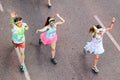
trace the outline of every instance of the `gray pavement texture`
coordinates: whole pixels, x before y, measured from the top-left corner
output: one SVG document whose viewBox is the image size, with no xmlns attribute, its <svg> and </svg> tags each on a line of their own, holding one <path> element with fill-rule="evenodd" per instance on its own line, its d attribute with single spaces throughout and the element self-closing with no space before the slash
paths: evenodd
<svg viewBox="0 0 120 80">
<path fill-rule="evenodd" d="M 98 67 L 100 69 L 100 73 L 98 74 L 94 74 L 91 69 L 91 68 L 93 61 L 93 55 L 87 54 L 89 55 L 83 56 L 83 48 L 87 41 L 90 41 L 91 36 L 88 33 L 89 27 L 93 25 L 98 23 L 93 16 L 97 15 L 106 27 L 108 27 L 111 21 L 111 17 L 116 17 L 116 22 L 113 28 L 110 32 L 118 43 L 120 46 L 120 26 L 119 28 L 120 22 L 120 1 L 118 0 L 64 0 L 51 0 L 52 6 L 51 10 L 47 8 L 47 0 L 1 0 L 1 3 L 3 7 L 4 11 L 5 12 L 0 12 L 0 80 L 26 80 L 24 74 L 20 72 L 18 67 L 19 63 L 17 55 L 11 44 L 11 35 L 9 23 L 10 14 L 9 13 L 10 10 L 14 10 L 17 14 L 23 17 L 24 22 L 25 22 L 29 25 L 29 29 L 26 33 L 26 48 L 25 53 L 26 57 L 25 62 L 28 69 L 29 75 L 30 73 L 31 80 L 120 80 L 120 53 L 106 34 L 104 35 L 104 39 L 103 41 L 105 50 L 105 54 L 101 55 L 99 60 Z M 57 31 L 58 35 L 58 39 L 56 51 L 56 56 L 58 63 L 56 66 L 50 63 L 51 50 L 49 46 L 44 45 L 40 46 L 38 44 L 39 34 L 35 34 L 35 30 L 39 28 L 42 28 L 48 16 L 52 16 L 56 18 L 57 21 L 58 19 L 55 15 L 56 13 L 60 13 L 60 15 L 64 18 L 66 22 L 62 25 L 58 27 Z"/>
</svg>

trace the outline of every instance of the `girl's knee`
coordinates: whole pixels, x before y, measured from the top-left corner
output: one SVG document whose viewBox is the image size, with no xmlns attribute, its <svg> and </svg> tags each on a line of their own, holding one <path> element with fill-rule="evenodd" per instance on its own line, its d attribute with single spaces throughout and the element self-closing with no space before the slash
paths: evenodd
<svg viewBox="0 0 120 80">
<path fill-rule="evenodd" d="M 95 59 L 99 59 L 99 55 L 95 55 Z"/>
<path fill-rule="evenodd" d="M 52 51 L 55 51 L 55 48 L 52 48 Z"/>
<path fill-rule="evenodd" d="M 22 53 L 20 54 L 24 56 L 24 52 L 20 52 Z"/>
</svg>

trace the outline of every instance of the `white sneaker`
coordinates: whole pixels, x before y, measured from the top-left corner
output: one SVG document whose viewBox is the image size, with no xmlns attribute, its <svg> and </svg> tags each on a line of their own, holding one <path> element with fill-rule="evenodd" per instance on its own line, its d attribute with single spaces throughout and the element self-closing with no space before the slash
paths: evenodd
<svg viewBox="0 0 120 80">
<path fill-rule="evenodd" d="M 92 69 L 93 70 L 97 73 L 100 71 L 98 69 L 97 66 L 93 66 Z"/>
<path fill-rule="evenodd" d="M 48 8 L 52 7 L 52 4 L 50 3 L 48 3 Z"/>
</svg>

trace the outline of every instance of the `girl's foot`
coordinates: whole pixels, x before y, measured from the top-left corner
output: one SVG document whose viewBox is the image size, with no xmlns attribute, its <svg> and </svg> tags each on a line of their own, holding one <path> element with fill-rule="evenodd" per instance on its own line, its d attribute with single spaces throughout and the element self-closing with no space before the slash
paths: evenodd
<svg viewBox="0 0 120 80">
<path fill-rule="evenodd" d="M 20 68 L 23 73 L 26 69 L 26 66 L 25 65 L 21 65 Z"/>
<path fill-rule="evenodd" d="M 85 56 L 88 52 L 84 47 L 83 50 Z"/>
<path fill-rule="evenodd" d="M 51 8 L 52 6 L 52 4 L 50 3 L 48 3 L 48 8 Z"/>
<path fill-rule="evenodd" d="M 57 60 L 55 58 L 51 58 L 51 62 L 55 65 L 57 64 Z"/>
<path fill-rule="evenodd" d="M 98 69 L 97 66 L 93 66 L 92 69 L 94 71 L 97 73 L 100 71 Z"/>
<path fill-rule="evenodd" d="M 85 46 L 83 49 L 84 55 L 89 54 L 90 54 L 90 51 L 85 49 Z M 92 54 L 93 54 L 93 53 L 92 52 Z"/>
<path fill-rule="evenodd" d="M 39 41 L 39 45 L 43 44 L 42 43 L 40 38 Z"/>
</svg>

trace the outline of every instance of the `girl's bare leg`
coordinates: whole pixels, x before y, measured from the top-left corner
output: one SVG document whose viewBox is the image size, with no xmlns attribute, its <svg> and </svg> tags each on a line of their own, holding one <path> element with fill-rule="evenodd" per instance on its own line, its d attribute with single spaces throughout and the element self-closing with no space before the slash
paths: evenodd
<svg viewBox="0 0 120 80">
<path fill-rule="evenodd" d="M 96 72 L 100 72 L 99 71 L 97 67 L 99 56 L 99 54 L 95 54 L 94 59 L 93 65 L 92 69 Z"/>
<path fill-rule="evenodd" d="M 57 64 L 57 62 L 55 58 L 55 54 L 56 50 L 55 51 L 56 46 L 56 43 L 52 43 L 54 44 L 51 44 L 51 50 L 52 56 L 51 61 L 53 64 Z"/>
<path fill-rule="evenodd" d="M 95 54 L 94 59 L 94 61 L 93 66 L 97 66 L 98 60 L 99 58 L 99 54 Z"/>
</svg>

